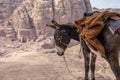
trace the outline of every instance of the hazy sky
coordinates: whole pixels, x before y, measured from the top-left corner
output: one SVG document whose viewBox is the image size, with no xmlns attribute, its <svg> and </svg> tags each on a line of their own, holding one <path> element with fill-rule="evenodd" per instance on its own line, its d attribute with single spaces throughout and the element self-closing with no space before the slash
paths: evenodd
<svg viewBox="0 0 120 80">
<path fill-rule="evenodd" d="M 90 0 L 92 5 L 92 7 L 103 8 L 120 8 L 120 0 Z"/>
</svg>

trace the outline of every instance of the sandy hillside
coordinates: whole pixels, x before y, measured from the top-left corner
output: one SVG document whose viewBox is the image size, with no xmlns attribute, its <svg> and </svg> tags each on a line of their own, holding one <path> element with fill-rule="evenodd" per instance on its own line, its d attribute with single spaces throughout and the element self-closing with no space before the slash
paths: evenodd
<svg viewBox="0 0 120 80">
<path fill-rule="evenodd" d="M 0 80 L 76 80 L 75 78 L 71 76 L 71 75 L 67 70 L 65 66 L 63 58 L 56 55 L 55 51 L 51 49 L 51 50 L 32 51 L 22 51 L 20 50 L 9 54 L 5 56 L 0 58 Z M 72 73 L 77 77 L 79 77 L 79 80 L 84 80 L 84 60 L 83 56 L 82 59 L 79 59 L 78 55 L 79 49 L 79 45 L 72 47 L 67 49 L 66 54 L 67 62 Z M 113 75 L 107 62 L 99 57 L 97 59 L 96 76 L 96 80 L 114 80 L 114 75 Z M 75 48 L 78 47 L 77 49 Z"/>
</svg>

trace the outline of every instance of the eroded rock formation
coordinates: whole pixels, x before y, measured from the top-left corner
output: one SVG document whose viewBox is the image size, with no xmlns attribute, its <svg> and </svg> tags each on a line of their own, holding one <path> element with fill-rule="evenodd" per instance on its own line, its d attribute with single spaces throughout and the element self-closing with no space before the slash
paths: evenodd
<svg viewBox="0 0 120 80">
<path fill-rule="evenodd" d="M 51 35 L 53 32 L 53 30 L 45 26 L 46 23 L 50 23 L 50 22 L 53 18 L 52 4 L 52 0 L 9 0 L 5 1 L 1 2 L 1 6 L 0 7 L 4 7 L 3 6 L 2 3 L 7 3 L 4 5 L 10 5 L 7 8 L 9 9 L 4 8 L 0 8 L 8 12 L 7 12 L 6 17 L 4 11 L 0 10 L 0 22 L 1 26 L 0 28 L 4 28 L 0 30 L 1 35 L 0 36 L 3 36 L 11 38 L 13 40 L 18 40 L 22 42 L 26 42 L 31 40 L 35 40 L 41 35 Z M 85 6 L 83 2 L 83 0 L 55 0 L 54 4 L 55 6 L 55 14 L 54 16 L 56 21 L 58 21 L 60 23 L 70 23 L 74 21 L 76 19 L 82 17 L 82 15 L 85 10 Z M 9 3 L 11 4 L 6 4 Z M 15 5 L 18 4 L 20 5 Z"/>
</svg>

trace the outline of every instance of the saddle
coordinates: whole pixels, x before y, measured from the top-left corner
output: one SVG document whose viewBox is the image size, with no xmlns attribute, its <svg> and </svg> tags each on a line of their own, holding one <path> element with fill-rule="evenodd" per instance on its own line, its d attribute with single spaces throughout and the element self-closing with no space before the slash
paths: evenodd
<svg viewBox="0 0 120 80">
<path fill-rule="evenodd" d="M 109 26 L 108 27 L 110 30 L 113 35 L 116 31 L 117 32 L 120 33 L 120 20 L 112 19 L 113 18 L 108 18 L 105 23 L 105 26 Z"/>
</svg>

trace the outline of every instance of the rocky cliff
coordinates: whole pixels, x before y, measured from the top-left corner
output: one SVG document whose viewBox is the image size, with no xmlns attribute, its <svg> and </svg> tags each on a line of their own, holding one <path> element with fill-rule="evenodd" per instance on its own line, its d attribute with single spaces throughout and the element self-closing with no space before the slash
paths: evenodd
<svg viewBox="0 0 120 80">
<path fill-rule="evenodd" d="M 2 2 L 0 2 L 1 7 L 0 10 L 0 24 L 1 24 L 0 28 L 4 28 L 2 29 L 0 29 L 0 36 L 3 36 L 11 38 L 13 40 L 18 40 L 22 42 L 30 41 L 31 40 L 35 40 L 41 35 L 49 35 L 53 33 L 53 30 L 45 26 L 46 23 L 50 23 L 50 22 L 53 18 L 52 4 L 52 0 L 5 0 Z M 55 6 L 55 14 L 54 16 L 56 21 L 58 21 L 60 23 L 70 23 L 74 21 L 76 19 L 82 17 L 83 12 L 85 11 L 85 6 L 83 2 L 83 0 L 55 0 L 54 4 Z M 2 8 L 5 6 L 3 4 L 7 5 L 6 8 Z M 4 10 L 6 11 L 2 11 L 2 9 Z"/>
<path fill-rule="evenodd" d="M 93 6 L 93 11 L 106 11 L 104 10 L 112 11 L 120 13 L 120 8 L 111 8 L 101 9 L 94 7 Z"/>
<path fill-rule="evenodd" d="M 11 40 L 16 39 L 16 33 L 13 26 L 12 25 L 10 20 L 9 19 L 13 13 L 14 10 L 21 4 L 23 0 L 4 0 L 0 1 L 0 37 L 7 37 L 11 39 Z"/>
</svg>

